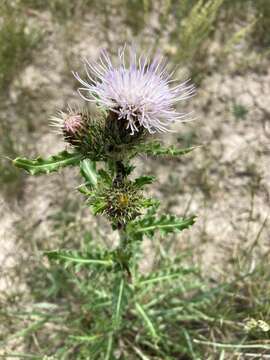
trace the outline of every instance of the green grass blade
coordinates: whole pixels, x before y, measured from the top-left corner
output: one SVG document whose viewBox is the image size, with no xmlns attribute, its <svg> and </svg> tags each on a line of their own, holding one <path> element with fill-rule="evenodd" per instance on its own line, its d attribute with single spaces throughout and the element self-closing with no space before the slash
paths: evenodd
<svg viewBox="0 0 270 360">
<path fill-rule="evenodd" d="M 114 285 L 113 292 L 112 304 L 113 310 L 113 327 L 116 331 L 120 327 L 122 320 L 122 315 L 127 304 L 127 284 L 125 283 L 125 279 L 122 277 L 117 277 Z"/>
<path fill-rule="evenodd" d="M 41 360 L 45 357 L 41 356 L 28 354 L 18 353 L 11 353 L 7 355 L 1 355 L 0 353 L 0 358 L 4 358 L 6 360 L 10 358 L 23 359 Z"/>
<path fill-rule="evenodd" d="M 135 306 L 138 314 L 140 315 L 144 322 L 151 336 L 154 340 L 156 340 L 158 339 L 158 335 L 156 330 L 152 322 L 143 308 L 140 304 L 136 302 Z"/>
<path fill-rule="evenodd" d="M 77 342 L 81 343 L 86 342 L 93 342 L 102 337 L 104 337 L 104 334 L 96 334 L 98 335 L 86 336 L 78 336 L 70 335 L 69 338 L 76 341 Z"/>
<path fill-rule="evenodd" d="M 105 358 L 104 360 L 110 360 L 113 346 L 113 335 L 111 332 L 108 337 L 108 342 Z"/>
</svg>

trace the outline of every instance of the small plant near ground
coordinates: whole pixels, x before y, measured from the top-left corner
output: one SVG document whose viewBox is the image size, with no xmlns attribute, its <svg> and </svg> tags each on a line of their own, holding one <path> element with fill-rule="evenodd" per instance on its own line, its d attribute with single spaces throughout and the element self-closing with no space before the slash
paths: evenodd
<svg viewBox="0 0 270 360">
<path fill-rule="evenodd" d="M 236 119 L 245 119 L 245 118 L 248 113 L 248 109 L 243 105 L 235 103 L 233 106 L 233 113 Z"/>
</svg>

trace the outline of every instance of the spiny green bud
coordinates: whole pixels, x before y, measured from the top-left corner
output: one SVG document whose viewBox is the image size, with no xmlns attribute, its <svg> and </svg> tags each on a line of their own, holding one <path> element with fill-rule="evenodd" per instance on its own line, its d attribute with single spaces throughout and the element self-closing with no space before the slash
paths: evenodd
<svg viewBox="0 0 270 360">
<path fill-rule="evenodd" d="M 141 190 L 131 181 L 126 180 L 122 182 L 117 184 L 114 183 L 110 186 L 104 186 L 104 184 L 100 185 L 93 194 L 89 198 L 88 202 L 91 206 L 94 213 L 99 214 L 106 215 L 113 224 L 117 227 L 121 224 L 124 225 L 138 216 L 142 214 L 143 209 L 151 205 L 150 200 L 145 198 Z"/>
</svg>

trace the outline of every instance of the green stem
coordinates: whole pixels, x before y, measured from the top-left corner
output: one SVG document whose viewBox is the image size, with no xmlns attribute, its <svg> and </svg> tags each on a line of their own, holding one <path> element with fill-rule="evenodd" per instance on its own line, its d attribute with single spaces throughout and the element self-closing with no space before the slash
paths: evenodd
<svg viewBox="0 0 270 360">
<path fill-rule="evenodd" d="M 120 248 L 125 249 L 127 248 L 128 244 L 128 236 L 126 230 L 126 226 L 123 226 L 120 230 L 119 228 L 120 240 Z"/>
<path fill-rule="evenodd" d="M 115 161 L 115 165 L 116 173 L 114 181 L 114 184 L 117 186 L 122 183 L 125 177 L 127 176 L 125 167 L 122 161 Z"/>
<path fill-rule="evenodd" d="M 130 260 L 132 256 L 130 249 L 129 243 L 129 239 L 124 227 L 119 230 L 120 240 L 120 244 L 118 250 L 118 260 L 122 268 L 126 273 L 128 278 L 128 282 L 132 282 L 132 275 L 130 271 Z"/>
<path fill-rule="evenodd" d="M 130 260 L 132 255 L 129 242 L 129 237 L 126 231 L 126 223 L 119 221 L 118 224 L 118 229 L 120 238 L 120 242 L 118 250 L 118 261 L 121 267 L 125 272 L 126 273 L 128 282 L 132 282 L 132 276 L 130 270 Z M 125 166 L 123 162 L 121 161 L 116 160 L 115 163 L 115 177 L 113 182 L 115 187 L 121 186 L 121 185 L 127 176 L 129 174 L 127 174 Z"/>
</svg>

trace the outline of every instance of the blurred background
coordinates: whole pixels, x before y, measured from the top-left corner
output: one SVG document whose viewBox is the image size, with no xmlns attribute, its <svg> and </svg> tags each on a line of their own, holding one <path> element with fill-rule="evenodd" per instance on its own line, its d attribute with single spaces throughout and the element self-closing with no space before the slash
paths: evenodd
<svg viewBox="0 0 270 360">
<path fill-rule="evenodd" d="M 72 169 L 63 170 L 60 174 L 32 178 L 12 166 L 10 159 L 20 156 L 34 157 L 38 155 L 47 156 L 61 150 L 65 145 L 49 126 L 49 118 L 68 104 L 82 103 L 76 92 L 77 83 L 70 71 L 74 70 L 83 75 L 82 58 L 97 59 L 101 48 L 106 48 L 114 56 L 120 45 L 135 43 L 141 51 L 160 51 L 177 70 L 177 76 L 181 81 L 191 78 L 197 88 L 197 95 L 184 104 L 179 103 L 179 109 L 193 112 L 195 121 L 178 127 L 175 133 L 161 137 L 164 141 L 182 147 L 201 145 L 198 149 L 180 159 L 161 160 L 143 156 L 136 161 L 138 173 L 155 174 L 158 180 L 149 192 L 161 201 L 161 210 L 182 216 L 193 213 L 198 214 L 198 220 L 191 230 L 164 239 L 168 256 L 185 254 L 183 261 L 199 267 L 200 277 L 210 288 L 212 284 L 233 284 L 229 290 L 209 305 L 214 318 L 222 313 L 229 322 L 235 322 L 234 326 L 221 329 L 220 324 L 185 320 L 184 324 L 196 335 L 197 330 L 206 327 L 207 339 L 240 344 L 247 336 L 242 326 L 249 316 L 270 323 L 268 297 L 270 293 L 268 259 L 270 232 L 269 224 L 270 184 L 270 0 L 82 0 L 0 0 L 0 268 L 0 355 L 6 359 L 8 353 L 38 353 L 41 360 L 57 351 L 63 345 L 52 333 L 61 329 L 60 325 L 41 330 L 43 324 L 32 319 L 34 304 L 44 303 L 59 306 L 67 298 L 74 302 L 67 285 L 67 275 L 57 268 L 51 268 L 42 257 L 41 251 L 58 248 L 79 248 L 84 241 L 104 243 L 108 247 L 113 247 L 118 240 L 103 218 L 94 219 L 74 188 L 79 184 L 79 175 Z M 201 343 L 196 352 L 183 334 L 183 351 L 173 355 L 168 353 L 167 359 L 237 359 L 250 359 L 253 352 L 270 354 L 270 350 L 254 350 L 249 357 L 232 347 L 229 351 Z M 141 271 L 147 273 L 158 265 L 159 243 L 145 240 L 143 246 L 146 260 L 141 262 Z M 165 359 L 164 355 L 144 357 L 127 352 L 121 359 Z M 267 332 L 257 331 L 253 338 L 266 344 L 269 337 Z M 255 275 L 247 281 L 239 277 L 251 268 Z M 66 359 L 82 359 L 68 352 Z"/>
</svg>

